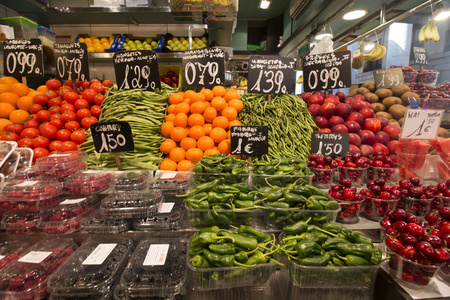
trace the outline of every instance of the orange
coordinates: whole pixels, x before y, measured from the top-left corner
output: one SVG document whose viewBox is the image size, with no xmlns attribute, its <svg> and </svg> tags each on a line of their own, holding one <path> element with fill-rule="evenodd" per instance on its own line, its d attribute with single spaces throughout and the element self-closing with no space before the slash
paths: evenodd
<svg viewBox="0 0 450 300">
<path fill-rule="evenodd" d="M 30 96 L 22 96 L 24 97 L 20 97 L 17 101 L 17 107 L 24 110 L 29 111 L 30 107 L 34 104 L 34 101 L 32 97 Z"/>
<path fill-rule="evenodd" d="M 205 88 L 200 91 L 200 93 L 202 93 L 205 97 L 205 101 L 211 101 L 214 97 L 214 93 L 209 89 L 205 89 Z"/>
<path fill-rule="evenodd" d="M 227 132 L 226 139 L 230 139 L 231 141 L 231 132 L 229 129 Z"/>
<path fill-rule="evenodd" d="M 228 119 L 224 116 L 218 116 L 213 120 L 212 125 L 213 128 L 218 127 L 222 127 L 220 128 L 227 129 L 229 124 L 229 123 Z"/>
<path fill-rule="evenodd" d="M 190 98 L 186 98 L 188 99 L 184 99 L 183 102 L 189 105 L 190 105 Z"/>
<path fill-rule="evenodd" d="M 169 137 L 171 133 L 171 132 L 174 128 L 175 127 L 173 122 L 169 121 L 165 122 L 164 122 L 161 127 L 161 134 L 165 137 Z"/>
<path fill-rule="evenodd" d="M 209 107 L 211 107 L 211 106 L 210 102 L 206 101 L 204 102 L 205 106 L 205 109 Z"/>
<path fill-rule="evenodd" d="M 191 97 L 192 96 L 196 94 L 196 92 L 192 90 L 186 90 L 188 91 L 184 92 L 184 99 L 190 99 Z"/>
<path fill-rule="evenodd" d="M 214 147 L 214 143 L 213 139 L 207 136 L 202 136 L 197 142 L 197 147 L 203 151 L 205 151 Z"/>
<path fill-rule="evenodd" d="M 237 112 L 235 108 L 231 107 L 226 107 L 221 113 L 221 115 L 225 117 L 230 121 L 235 120 L 237 116 Z"/>
<path fill-rule="evenodd" d="M 25 122 L 28 118 L 29 114 L 26 110 L 21 109 L 17 109 L 13 111 L 12 111 L 9 116 L 10 121 L 11 121 L 16 124 L 21 124 Z"/>
<path fill-rule="evenodd" d="M 178 93 L 171 94 L 169 97 L 169 103 L 172 104 L 177 104 L 183 102 L 184 96 L 183 98 L 183 93 L 178 92 Z"/>
<path fill-rule="evenodd" d="M 205 134 L 205 135 L 209 136 L 211 131 L 213 127 L 212 128 L 212 124 L 205 124 L 203 127 Z"/>
<path fill-rule="evenodd" d="M 212 122 L 217 116 L 217 110 L 213 107 L 209 107 L 205 109 L 203 115 L 206 122 Z"/>
<path fill-rule="evenodd" d="M 160 170 L 172 171 L 176 171 L 177 169 L 177 163 L 174 161 L 168 158 L 165 158 L 160 164 Z"/>
<path fill-rule="evenodd" d="M 194 139 L 197 140 L 202 137 L 205 136 L 205 131 L 203 127 L 201 126 L 194 126 L 192 127 L 191 127 L 189 132 L 189 136 Z"/>
<path fill-rule="evenodd" d="M 227 102 L 221 97 L 214 97 L 211 101 L 211 107 L 215 108 L 217 111 L 221 111 L 227 106 Z"/>
<path fill-rule="evenodd" d="M 235 89 L 229 89 L 229 91 L 228 89 L 223 97 L 226 101 L 226 102 L 230 102 L 228 101 L 235 99 L 239 99 L 239 95 Z"/>
<path fill-rule="evenodd" d="M 48 91 L 48 87 L 46 85 L 43 85 L 39 86 L 36 90 L 37 92 L 44 93 L 47 91 Z"/>
<path fill-rule="evenodd" d="M 189 171 L 195 167 L 195 166 L 191 161 L 187 160 L 183 160 L 179 162 L 177 167 L 177 171 Z"/>
<path fill-rule="evenodd" d="M 241 122 L 238 120 L 233 120 L 229 122 L 229 124 L 228 129 L 231 130 L 231 127 L 234 126 L 242 126 Z"/>
<path fill-rule="evenodd" d="M 186 159 L 192 161 L 198 161 L 202 158 L 204 153 L 203 152 L 201 149 L 197 148 L 192 148 L 188 150 L 187 149 L 186 155 Z"/>
<path fill-rule="evenodd" d="M 187 132 L 186 132 L 185 128 L 181 127 L 174 127 L 170 133 L 170 138 L 176 142 L 180 142 L 181 140 L 187 136 Z"/>
<path fill-rule="evenodd" d="M 203 116 L 204 115 L 198 114 L 191 114 L 188 119 L 188 122 L 189 126 L 193 127 L 194 126 L 203 126 L 205 124 L 205 120 Z"/>
<path fill-rule="evenodd" d="M 203 101 L 199 101 L 192 103 L 190 106 L 190 112 L 194 114 L 202 114 L 204 111 L 206 107 L 205 102 Z"/>
<path fill-rule="evenodd" d="M 204 152 L 205 157 L 206 156 L 219 154 L 220 152 L 216 149 L 212 148 L 214 149 L 209 149 Z"/>
<path fill-rule="evenodd" d="M 174 113 L 176 105 L 177 104 L 172 104 L 168 106 L 167 111 L 168 114 L 173 113 Z"/>
<path fill-rule="evenodd" d="M 11 90 L 9 85 L 4 84 L 0 84 L 0 93 L 9 92 L 11 91 L 9 90 Z"/>
<path fill-rule="evenodd" d="M 0 84 L 4 84 L 10 86 L 13 84 L 18 83 L 18 79 L 17 81 L 15 78 L 7 76 L 4 76 L 0 78 Z"/>
<path fill-rule="evenodd" d="M 170 113 L 166 116 L 165 120 L 166 122 L 169 121 L 174 122 L 175 116 L 175 114 L 174 113 Z"/>
<path fill-rule="evenodd" d="M 235 108 L 237 112 L 240 112 L 243 108 L 243 102 L 241 100 L 237 99 L 233 99 L 228 102 L 228 106 L 231 107 Z"/>
<path fill-rule="evenodd" d="M 231 141 L 228 139 L 221 141 L 218 146 L 218 151 L 221 153 L 229 154 L 231 150 Z"/>
<path fill-rule="evenodd" d="M 36 95 L 43 94 L 34 90 L 31 90 L 29 94 L 26 96 L 33 97 Z"/>
<path fill-rule="evenodd" d="M 184 102 L 177 104 L 174 110 L 175 115 L 176 114 L 183 113 L 188 114 L 190 110 L 189 104 Z"/>
<path fill-rule="evenodd" d="M 8 119 L 4 118 L 0 118 L 0 132 L 3 132 L 4 127 L 9 124 L 14 124 Z"/>
<path fill-rule="evenodd" d="M 0 118 L 9 118 L 10 113 L 15 110 L 15 108 L 12 104 L 6 103 L 0 103 Z"/>
<path fill-rule="evenodd" d="M 185 159 L 186 151 L 183 149 L 179 147 L 176 147 L 170 151 L 169 156 L 172 160 L 178 163 L 179 162 Z"/>
<path fill-rule="evenodd" d="M 224 129 L 220 127 L 216 127 L 212 129 L 209 136 L 213 139 L 216 144 L 217 142 L 217 144 L 226 139 L 227 134 L 225 130 L 226 129 Z"/>
<path fill-rule="evenodd" d="M 1 94 L 0 95 L 0 102 L 5 102 L 11 104 L 16 107 L 17 105 L 17 100 L 20 98 L 14 93 L 10 92 L 6 92 Z"/>
<path fill-rule="evenodd" d="M 191 104 L 197 102 L 204 102 L 205 100 L 205 96 L 201 93 L 197 93 L 193 94 L 190 98 L 190 102 Z"/>
<path fill-rule="evenodd" d="M 190 128 L 188 125 L 186 128 L 185 126 L 186 136 L 189 136 Z"/>
<path fill-rule="evenodd" d="M 21 83 L 16 83 L 12 85 L 11 86 L 11 91 L 20 97 L 28 95 L 30 92 L 30 90 L 25 84 Z"/>
<path fill-rule="evenodd" d="M 176 147 L 176 143 L 172 140 L 170 139 L 166 139 L 161 143 L 160 147 L 160 151 L 164 154 L 169 154 L 172 149 Z"/>
<path fill-rule="evenodd" d="M 186 137 L 180 141 L 180 147 L 187 151 L 188 150 L 196 147 L 196 140 L 194 138 L 190 137 Z"/>
<path fill-rule="evenodd" d="M 215 97 L 223 97 L 225 94 L 226 93 L 226 89 L 222 86 L 215 86 L 212 90 L 213 93 Z"/>
<path fill-rule="evenodd" d="M 188 118 L 186 114 L 187 113 L 179 113 L 175 115 L 174 121 L 174 125 L 177 127 L 186 127 L 188 123 Z"/>
</svg>

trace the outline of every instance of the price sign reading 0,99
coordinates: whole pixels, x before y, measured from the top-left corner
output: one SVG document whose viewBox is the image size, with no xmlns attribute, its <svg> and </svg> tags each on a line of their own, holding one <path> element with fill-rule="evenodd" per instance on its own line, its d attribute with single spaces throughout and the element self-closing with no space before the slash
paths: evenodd
<svg viewBox="0 0 450 300">
<path fill-rule="evenodd" d="M 249 61 L 248 88 L 249 93 L 281 94 L 290 94 L 294 93 L 295 65 L 295 60 L 292 58 L 287 58 L 275 56 L 250 56 Z"/>
<path fill-rule="evenodd" d="M 223 50 L 219 48 L 203 48 L 205 49 L 200 49 L 185 51 L 182 61 L 183 71 L 183 87 L 201 88 L 204 87 L 208 88 L 217 85 L 225 85 L 225 54 Z"/>
<path fill-rule="evenodd" d="M 6 39 L 4 43 L 3 57 L 4 63 L 4 75 L 19 77 L 21 76 L 32 77 L 43 76 L 44 74 L 42 43 L 40 39 Z"/>
<path fill-rule="evenodd" d="M 119 121 L 115 122 L 106 122 L 102 123 L 100 122 L 92 124 L 90 128 L 93 138 L 95 149 L 98 153 L 109 153 L 129 151 L 134 151 L 134 144 L 131 127 L 128 122 L 124 121 Z"/>
<path fill-rule="evenodd" d="M 84 43 L 55 43 L 54 45 L 55 63 L 56 71 L 58 77 L 63 80 L 70 80 L 85 81 L 89 80 L 89 69 L 88 56 L 87 45 Z"/>
</svg>

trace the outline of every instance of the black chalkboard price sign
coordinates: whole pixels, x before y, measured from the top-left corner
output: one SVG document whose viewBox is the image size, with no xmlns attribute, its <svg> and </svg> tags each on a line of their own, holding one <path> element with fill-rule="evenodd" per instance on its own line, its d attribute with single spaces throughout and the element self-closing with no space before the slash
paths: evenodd
<svg viewBox="0 0 450 300">
<path fill-rule="evenodd" d="M 36 77 L 44 75 L 43 56 L 42 43 L 40 39 L 5 39 L 3 50 L 4 72 L 5 75 L 19 77 L 23 76 L 28 77 Z"/>
<path fill-rule="evenodd" d="M 225 85 L 225 59 L 224 61 L 225 54 L 223 50 L 214 46 L 213 48 L 207 48 L 185 51 L 182 59 L 183 75 L 183 86 L 190 88 L 200 88 L 204 87 L 209 88 L 218 85 Z"/>
<path fill-rule="evenodd" d="M 54 43 L 54 49 L 55 61 L 56 75 L 62 80 L 66 80 L 89 81 L 89 67 L 87 45 L 84 43 Z"/>
<path fill-rule="evenodd" d="M 293 58 L 289 58 L 274 56 L 255 56 L 257 55 L 249 57 L 248 90 L 249 93 L 268 94 L 294 94 L 295 70 L 295 61 Z"/>
<path fill-rule="evenodd" d="M 319 91 L 321 90 L 342 88 L 351 86 L 351 51 L 338 51 L 340 52 L 318 54 L 305 56 L 303 59 L 304 87 L 305 92 Z"/>
<path fill-rule="evenodd" d="M 321 154 L 325 156 L 329 156 L 336 157 L 341 156 L 341 157 L 349 151 L 349 133 L 324 133 L 314 132 L 312 134 L 311 149 L 311 153 L 316 153 Z"/>
<path fill-rule="evenodd" d="M 151 50 L 138 50 L 136 51 L 130 51 L 116 52 L 113 57 L 114 67 L 116 78 L 116 82 L 120 89 L 145 89 L 151 91 L 162 88 L 160 79 L 157 54 Z"/>
<path fill-rule="evenodd" d="M 386 88 L 391 88 L 394 86 L 405 83 L 404 82 L 403 73 L 401 68 L 391 68 L 387 69 L 382 69 L 374 70 L 373 72 L 375 80 L 375 84 L 377 89 Z"/>
<path fill-rule="evenodd" d="M 413 47 L 414 57 L 414 62 L 415 64 L 424 65 L 428 65 L 427 54 L 427 52 L 425 48 L 421 47 Z"/>
<path fill-rule="evenodd" d="M 93 138 L 95 149 L 98 153 L 111 153 L 129 151 L 134 151 L 134 144 L 131 127 L 128 122 L 124 121 L 118 121 L 114 122 L 106 122 L 102 123 L 100 122 L 92 124 L 90 128 Z"/>
<path fill-rule="evenodd" d="M 249 156 L 267 154 L 268 152 L 268 126 L 232 126 L 231 129 L 231 154 L 244 154 Z"/>
</svg>

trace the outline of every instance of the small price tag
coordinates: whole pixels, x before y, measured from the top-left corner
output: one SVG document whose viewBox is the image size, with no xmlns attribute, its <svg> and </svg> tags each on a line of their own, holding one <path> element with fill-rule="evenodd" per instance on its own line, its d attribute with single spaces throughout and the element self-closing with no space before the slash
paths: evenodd
<svg viewBox="0 0 450 300">
<path fill-rule="evenodd" d="M 418 139 L 435 139 L 438 130 L 441 124 L 442 118 L 444 114 L 445 110 L 434 110 L 430 109 L 426 110 L 408 109 L 405 116 L 405 120 L 402 129 L 401 138 Z"/>
<path fill-rule="evenodd" d="M 32 263 L 36 264 L 40 263 L 48 257 L 53 252 L 41 251 L 31 251 L 18 260 L 20 262 L 28 263 Z"/>
<path fill-rule="evenodd" d="M 169 202 L 167 203 L 161 203 L 158 207 L 158 213 L 169 213 L 171 212 L 173 208 L 175 203 L 173 202 Z"/>
<path fill-rule="evenodd" d="M 151 50 L 138 50 L 136 51 L 130 51 L 116 52 L 113 57 L 115 75 L 119 89 L 129 90 L 127 89 L 145 89 L 151 91 L 162 88 L 160 79 L 157 54 Z"/>
<path fill-rule="evenodd" d="M 427 52 L 425 48 L 419 47 L 413 47 L 414 57 L 414 62 L 415 64 L 424 65 L 428 65 L 427 54 Z"/>
<path fill-rule="evenodd" d="M 54 45 L 55 63 L 56 73 L 59 78 L 63 80 L 89 81 L 89 67 L 87 45 L 84 43 L 55 43 Z"/>
<path fill-rule="evenodd" d="M 232 126 L 231 129 L 231 154 L 243 154 L 252 156 L 257 155 L 268 154 L 268 126 Z"/>
<path fill-rule="evenodd" d="M 25 187 L 32 186 L 36 185 L 39 181 L 24 181 L 20 183 L 15 185 L 17 187 Z"/>
<path fill-rule="evenodd" d="M 219 48 L 204 48 L 193 50 L 185 51 L 182 59 L 183 75 L 183 86 L 186 87 L 198 88 L 207 87 L 212 87 L 216 85 L 225 85 L 225 52 Z"/>
<path fill-rule="evenodd" d="M 0 260 L 1 260 L 7 256 L 4 255 L 0 255 Z"/>
<path fill-rule="evenodd" d="M 118 244 L 99 244 L 91 253 L 82 263 L 82 265 L 101 265 Z"/>
<path fill-rule="evenodd" d="M 305 92 L 309 92 L 330 89 L 337 89 L 351 86 L 351 51 L 341 51 L 333 53 L 326 53 L 306 56 L 303 60 L 304 84 L 304 88 Z"/>
<path fill-rule="evenodd" d="M 153 244 L 151 245 L 150 245 L 149 249 L 143 263 L 144 266 L 155 266 L 164 265 L 166 260 L 167 255 L 169 250 L 169 244 Z"/>
<path fill-rule="evenodd" d="M 77 204 L 86 200 L 86 198 L 80 198 L 76 199 L 67 199 L 61 202 L 60 205 L 68 205 Z"/>
<path fill-rule="evenodd" d="M 171 179 L 175 178 L 177 173 L 175 172 L 167 171 L 169 172 L 164 172 L 161 176 L 160 178 L 163 179 Z"/>
<path fill-rule="evenodd" d="M 41 39 L 5 39 L 3 49 L 4 74 L 9 76 L 20 77 L 20 76 L 33 77 L 43 76 L 44 67 L 43 60 L 43 49 Z"/>
<path fill-rule="evenodd" d="M 382 69 L 374 70 L 373 72 L 375 80 L 376 87 L 377 89 L 386 88 L 391 88 L 394 86 L 405 83 L 404 82 L 403 73 L 401 68 L 391 68 L 387 69 Z"/>
<path fill-rule="evenodd" d="M 96 123 L 92 124 L 90 128 L 93 137 L 94 143 L 95 148 L 98 153 L 115 152 L 134 151 L 134 143 L 132 134 L 131 127 L 128 122 L 124 121 L 116 121 L 118 122 Z"/>
<path fill-rule="evenodd" d="M 295 69 L 295 61 L 293 58 L 289 58 L 274 56 L 250 56 L 249 61 L 248 86 L 248 92 L 251 93 L 278 94 L 294 94 Z"/>
<path fill-rule="evenodd" d="M 336 157 L 342 156 L 349 151 L 349 133 L 324 133 L 314 132 L 312 133 L 311 148 L 311 153 L 316 153 L 321 154 L 325 156 L 329 156 Z"/>
</svg>

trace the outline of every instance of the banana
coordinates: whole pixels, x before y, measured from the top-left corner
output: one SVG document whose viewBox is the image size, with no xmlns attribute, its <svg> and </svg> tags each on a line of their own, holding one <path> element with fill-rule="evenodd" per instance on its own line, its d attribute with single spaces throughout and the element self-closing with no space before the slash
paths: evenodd
<svg viewBox="0 0 450 300">
<path fill-rule="evenodd" d="M 425 30 L 428 25 L 428 23 L 422 27 L 419 33 L 419 42 L 422 43 L 426 41 Z"/>
<path fill-rule="evenodd" d="M 431 23 L 431 38 L 430 36 L 431 41 L 432 41 L 436 42 L 440 40 L 439 31 L 438 33 L 437 27 L 435 23 L 435 21 L 434 19 L 430 21 Z"/>
<path fill-rule="evenodd" d="M 385 55 L 386 54 L 386 50 L 385 46 L 381 45 L 377 45 L 381 50 L 380 54 L 378 56 L 375 60 L 377 60 L 382 59 Z"/>
<path fill-rule="evenodd" d="M 423 43 L 424 42 L 436 42 L 440 40 L 440 38 L 438 30 L 434 19 L 431 19 L 427 24 L 422 27 L 419 33 L 419 42 Z"/>
<path fill-rule="evenodd" d="M 364 60 L 370 61 L 374 61 L 378 59 L 375 59 L 380 55 L 381 51 L 381 49 L 377 43 L 369 54 L 364 54 L 363 56 Z"/>
</svg>

